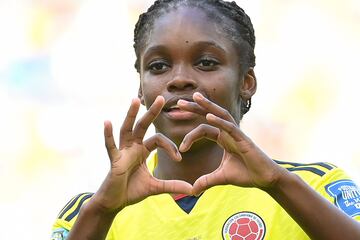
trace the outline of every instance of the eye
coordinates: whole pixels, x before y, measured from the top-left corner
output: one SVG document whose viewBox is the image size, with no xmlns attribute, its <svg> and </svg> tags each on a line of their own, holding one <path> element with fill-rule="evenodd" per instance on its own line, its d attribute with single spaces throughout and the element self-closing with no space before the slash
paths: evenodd
<svg viewBox="0 0 360 240">
<path fill-rule="evenodd" d="M 216 59 L 205 57 L 206 58 L 201 58 L 198 62 L 197 60 L 196 66 L 200 69 L 204 71 L 211 71 L 216 70 L 218 65 L 221 64 Z"/>
<path fill-rule="evenodd" d="M 162 60 L 157 60 L 150 62 L 150 63 L 147 68 L 151 73 L 158 74 L 165 72 L 171 66 L 168 63 Z"/>
</svg>

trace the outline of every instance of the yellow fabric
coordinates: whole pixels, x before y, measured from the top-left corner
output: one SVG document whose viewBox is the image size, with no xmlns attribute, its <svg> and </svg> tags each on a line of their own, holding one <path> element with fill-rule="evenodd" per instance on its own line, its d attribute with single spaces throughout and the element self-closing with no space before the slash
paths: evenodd
<svg viewBox="0 0 360 240">
<path fill-rule="evenodd" d="M 303 231 L 281 207 L 266 193 L 256 188 L 244 188 L 228 185 L 226 186 L 217 186 L 205 191 L 189 214 L 185 213 L 176 203 L 169 194 L 163 194 L 149 197 L 141 202 L 127 207 L 120 212 L 116 217 L 110 229 L 107 240 L 130 239 L 144 239 L 199 240 L 230 239 L 229 234 L 223 238 L 223 230 L 227 228 L 225 223 L 231 221 L 231 216 L 239 216 L 239 214 L 247 214 L 250 216 L 258 216 L 257 221 L 263 221 L 264 225 L 264 238 L 257 239 L 309 239 Z M 307 166 L 295 166 L 290 163 L 277 162 L 282 166 L 289 169 L 299 176 L 324 197 L 334 203 L 334 198 L 327 193 L 325 187 L 330 183 L 342 179 L 349 179 L 347 175 L 340 169 L 328 164 L 320 165 L 316 164 Z M 58 219 L 54 225 L 54 229 L 61 227 L 66 229 L 70 229 L 75 220 L 75 216 L 69 223 L 63 220 L 76 208 L 76 204 L 64 214 L 62 218 Z M 152 155 L 148 164 L 149 170 L 152 172 L 157 162 L 156 155 Z M 318 170 L 322 173 L 322 176 L 313 172 Z M 360 216 L 354 217 L 360 222 Z M 257 224 L 258 227 L 262 225 Z"/>
<path fill-rule="evenodd" d="M 81 206 L 82 205 L 89 201 L 92 194 L 90 193 L 83 193 L 76 196 L 67 203 L 61 211 L 58 216 L 56 221 L 53 225 L 53 230 L 55 230 L 59 228 L 63 228 L 68 230 L 72 227 L 76 220 L 79 211 Z"/>
</svg>

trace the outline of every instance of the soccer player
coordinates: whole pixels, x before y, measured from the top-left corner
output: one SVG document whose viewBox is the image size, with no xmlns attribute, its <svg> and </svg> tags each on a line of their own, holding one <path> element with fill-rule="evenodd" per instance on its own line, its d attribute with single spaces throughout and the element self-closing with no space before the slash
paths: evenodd
<svg viewBox="0 0 360 240">
<path fill-rule="evenodd" d="M 140 18 L 135 28 L 134 45 L 137 59 L 135 66 L 140 75 L 139 98 L 133 100 L 121 127 L 119 146 L 115 145 L 111 123 L 106 121 L 104 125 L 105 143 L 111 163 L 109 172 L 96 194 L 84 193 L 73 198 L 60 213 L 54 225 L 52 238 L 73 240 L 92 239 L 233 239 L 360 239 L 360 190 L 341 169 L 326 163 L 303 164 L 275 161 L 268 156 L 248 137 L 239 128 L 240 120 L 250 108 L 252 95 L 256 92 L 255 59 L 254 51 L 255 41 L 254 31 L 250 19 L 236 3 L 219 0 L 158 0 Z M 148 139 L 144 139 L 145 133 L 151 123 L 155 124 L 156 134 Z M 141 103 L 149 110 L 136 122 L 134 122 Z"/>
</svg>

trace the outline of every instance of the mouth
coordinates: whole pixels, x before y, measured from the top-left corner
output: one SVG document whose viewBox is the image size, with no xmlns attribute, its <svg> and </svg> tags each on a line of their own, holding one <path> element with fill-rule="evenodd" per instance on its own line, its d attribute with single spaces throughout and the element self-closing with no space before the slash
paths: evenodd
<svg viewBox="0 0 360 240">
<path fill-rule="evenodd" d="M 178 97 L 174 97 L 167 99 L 165 104 L 163 108 L 163 111 L 166 112 L 178 111 L 182 111 L 177 104 L 178 100 L 185 100 L 189 102 L 194 102 L 194 101 L 191 96 L 176 96 Z"/>
<path fill-rule="evenodd" d="M 194 102 L 193 101 L 192 97 L 186 96 L 177 96 L 179 97 L 174 97 L 167 100 L 164 106 L 163 111 L 167 117 L 171 119 L 172 120 L 193 120 L 198 115 L 195 113 L 191 112 L 180 109 L 180 108 L 177 104 L 178 100 L 182 99 L 190 102 Z"/>
<path fill-rule="evenodd" d="M 181 109 L 179 108 L 177 104 L 176 104 L 174 105 L 173 105 L 163 110 L 166 112 L 179 111 L 181 111 Z"/>
</svg>

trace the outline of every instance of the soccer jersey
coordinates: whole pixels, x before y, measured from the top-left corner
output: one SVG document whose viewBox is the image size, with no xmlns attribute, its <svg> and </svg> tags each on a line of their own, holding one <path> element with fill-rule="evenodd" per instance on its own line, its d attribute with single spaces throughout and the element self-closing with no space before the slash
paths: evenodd
<svg viewBox="0 0 360 240">
<path fill-rule="evenodd" d="M 196 204 L 185 211 L 179 206 L 169 194 L 163 194 L 149 197 L 139 203 L 125 207 L 115 218 L 107 236 L 106 240 L 131 239 L 153 239 L 192 240 L 219 239 L 234 240 L 239 239 L 250 240 L 273 239 L 310 239 L 280 205 L 265 192 L 256 188 L 244 188 L 230 185 L 213 187 L 207 190 L 197 199 Z M 359 189 L 342 170 L 330 164 L 324 163 L 303 164 L 275 161 L 280 165 L 299 176 L 320 194 L 330 201 L 347 214 L 360 222 L 360 193 Z M 61 211 L 53 227 L 53 240 L 66 239 L 66 235 L 74 223 L 79 212 L 81 205 L 87 202 L 93 194 L 83 193 L 72 199 Z M 150 159 L 148 166 L 150 171 L 154 169 L 157 163 L 156 155 Z"/>
</svg>

